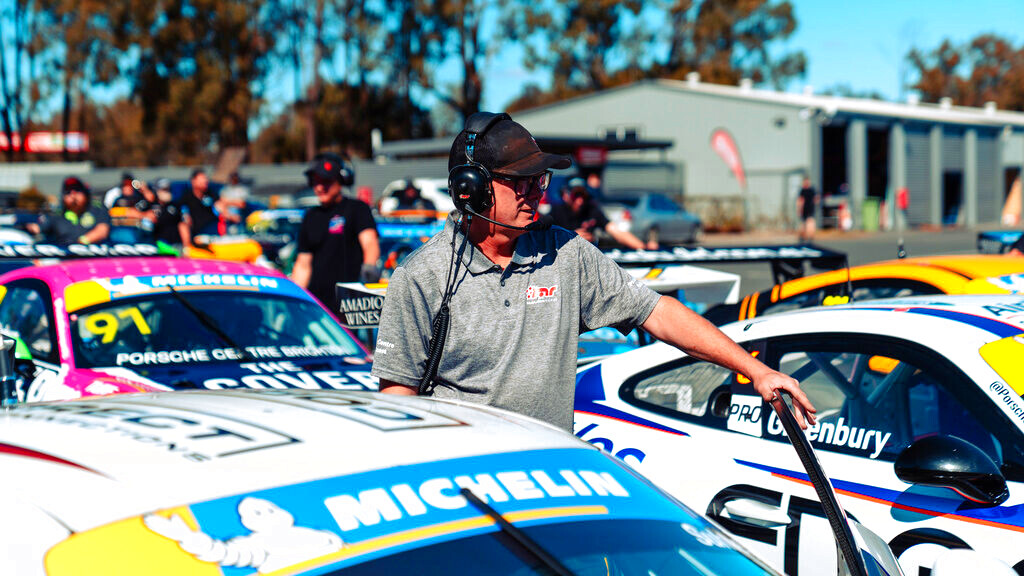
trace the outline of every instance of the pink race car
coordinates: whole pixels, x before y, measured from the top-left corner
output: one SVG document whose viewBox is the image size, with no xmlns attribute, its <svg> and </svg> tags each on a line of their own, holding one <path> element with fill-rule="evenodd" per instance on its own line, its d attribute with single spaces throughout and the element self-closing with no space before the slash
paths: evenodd
<svg viewBox="0 0 1024 576">
<path fill-rule="evenodd" d="M 369 373 L 369 356 L 365 348 L 312 296 L 277 271 L 242 263 L 157 257 L 151 258 L 92 258 L 18 269 L 0 276 L 0 327 L 17 339 L 18 400 L 23 401 L 56 400 L 111 393 L 189 389 L 286 388 L 366 390 L 378 387 Z"/>
</svg>

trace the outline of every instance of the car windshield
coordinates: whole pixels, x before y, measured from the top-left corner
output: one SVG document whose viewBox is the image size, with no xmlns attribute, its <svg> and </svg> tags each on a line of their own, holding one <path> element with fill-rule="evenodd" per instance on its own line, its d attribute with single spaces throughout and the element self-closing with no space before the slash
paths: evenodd
<svg viewBox="0 0 1024 576">
<path fill-rule="evenodd" d="M 740 576 L 773 573 L 729 544 L 721 532 L 710 526 L 659 520 L 631 520 L 621 519 L 547 524 L 521 528 L 529 538 L 555 557 L 576 576 L 632 576 L 704 575 L 727 574 Z M 436 544 L 384 557 L 328 573 L 334 576 L 393 574 L 441 575 L 456 574 L 479 574 L 519 576 L 552 573 L 529 557 L 520 557 L 503 532 L 493 532 Z"/>
<path fill-rule="evenodd" d="M 639 202 L 639 197 L 631 196 L 633 197 L 622 196 L 620 197 L 608 197 L 603 201 L 607 204 L 614 204 L 621 205 L 634 208 L 638 206 Z"/>
<path fill-rule="evenodd" d="M 349 334 L 322 308 L 311 301 L 294 298 L 236 291 L 180 291 L 173 293 L 160 293 L 98 305 L 69 314 L 75 359 L 78 368 L 199 363 L 249 359 L 274 360 L 331 356 L 361 356 L 365 353 Z"/>
</svg>

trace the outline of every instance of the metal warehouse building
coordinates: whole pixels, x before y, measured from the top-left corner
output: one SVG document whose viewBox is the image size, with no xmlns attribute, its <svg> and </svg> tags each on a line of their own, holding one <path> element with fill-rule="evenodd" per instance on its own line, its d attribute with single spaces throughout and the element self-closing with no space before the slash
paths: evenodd
<svg viewBox="0 0 1024 576">
<path fill-rule="evenodd" d="M 743 203 L 749 225 L 778 225 L 794 221 L 795 199 L 803 174 L 808 175 L 818 191 L 847 203 L 856 226 L 874 227 L 878 222 L 877 207 L 903 186 L 910 192 L 907 220 L 910 225 L 972 225 L 998 222 L 1011 185 L 1024 162 L 1024 114 L 997 110 L 992 104 L 983 108 L 958 107 L 945 100 L 940 105 L 905 103 L 759 90 L 745 82 L 738 86 L 705 84 L 693 73 L 686 81 L 656 80 L 640 82 L 517 113 L 514 118 L 536 135 L 610 136 L 670 140 L 675 144 L 658 158 L 678 165 L 679 187 L 685 199 L 734 198 Z"/>
</svg>

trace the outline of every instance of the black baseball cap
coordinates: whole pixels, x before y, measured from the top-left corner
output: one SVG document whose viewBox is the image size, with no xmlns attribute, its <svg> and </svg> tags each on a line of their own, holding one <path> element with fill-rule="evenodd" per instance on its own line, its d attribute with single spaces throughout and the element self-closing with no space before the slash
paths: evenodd
<svg viewBox="0 0 1024 576">
<path fill-rule="evenodd" d="M 62 184 L 62 193 L 65 194 L 74 191 L 81 192 L 87 195 L 90 195 L 90 188 L 80 179 L 71 175 L 65 179 Z"/>
<path fill-rule="evenodd" d="M 350 166 L 340 155 L 332 153 L 321 153 L 316 155 L 310 165 L 303 173 L 308 178 L 317 178 L 336 181 L 346 186 L 352 186 L 354 174 Z"/>
<path fill-rule="evenodd" d="M 534 176 L 552 168 L 565 169 L 571 166 L 570 156 L 542 152 L 532 135 L 521 125 L 510 119 L 501 119 L 494 124 L 481 135 L 477 137 L 472 159 L 494 173 L 515 176 Z M 450 151 L 449 162 L 449 170 L 469 162 L 466 151 L 467 132 L 463 130 L 455 139 Z"/>
</svg>

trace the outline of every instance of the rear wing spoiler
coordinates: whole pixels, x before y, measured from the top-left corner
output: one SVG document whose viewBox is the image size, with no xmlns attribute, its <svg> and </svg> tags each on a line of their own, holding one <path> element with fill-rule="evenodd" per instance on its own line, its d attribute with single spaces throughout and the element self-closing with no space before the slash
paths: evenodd
<svg viewBox="0 0 1024 576">
<path fill-rule="evenodd" d="M 626 270 L 629 274 L 658 293 L 674 295 L 681 290 L 687 302 L 710 305 L 725 303 L 733 304 L 739 301 L 740 275 L 689 265 L 658 266 L 633 267 Z M 338 317 L 342 324 L 350 329 L 373 328 L 379 324 L 379 317 L 387 290 L 387 282 L 375 283 L 346 282 L 336 284 L 336 297 L 338 304 Z"/>
<path fill-rule="evenodd" d="M 65 245 L 43 244 L 19 245 L 0 245 L 0 260 L 17 259 L 23 260 L 42 259 L 66 259 L 108 257 L 114 257 L 179 255 L 172 247 L 157 244 L 143 243 L 135 244 L 75 244 Z"/>
<path fill-rule="evenodd" d="M 414 223 L 398 221 L 377 220 L 377 226 L 378 234 L 381 239 L 392 239 L 425 238 L 433 236 L 443 229 L 444 221 L 435 221 L 427 223 Z"/>
<path fill-rule="evenodd" d="M 1018 231 L 988 231 L 984 232 L 979 232 L 977 238 L 977 249 L 979 253 L 986 254 L 1003 254 L 1009 251 L 1015 243 L 1019 241 L 1024 232 Z"/>
<path fill-rule="evenodd" d="M 616 249 L 605 251 L 606 255 L 621 266 L 628 267 L 649 266 L 654 265 L 770 262 L 774 280 L 778 284 L 803 276 L 805 263 L 814 268 L 825 270 L 835 270 L 847 266 L 847 254 L 811 244 L 797 244 L 795 245 L 770 245 L 762 246 L 684 247 L 680 246 L 658 250 L 622 250 Z"/>
</svg>

